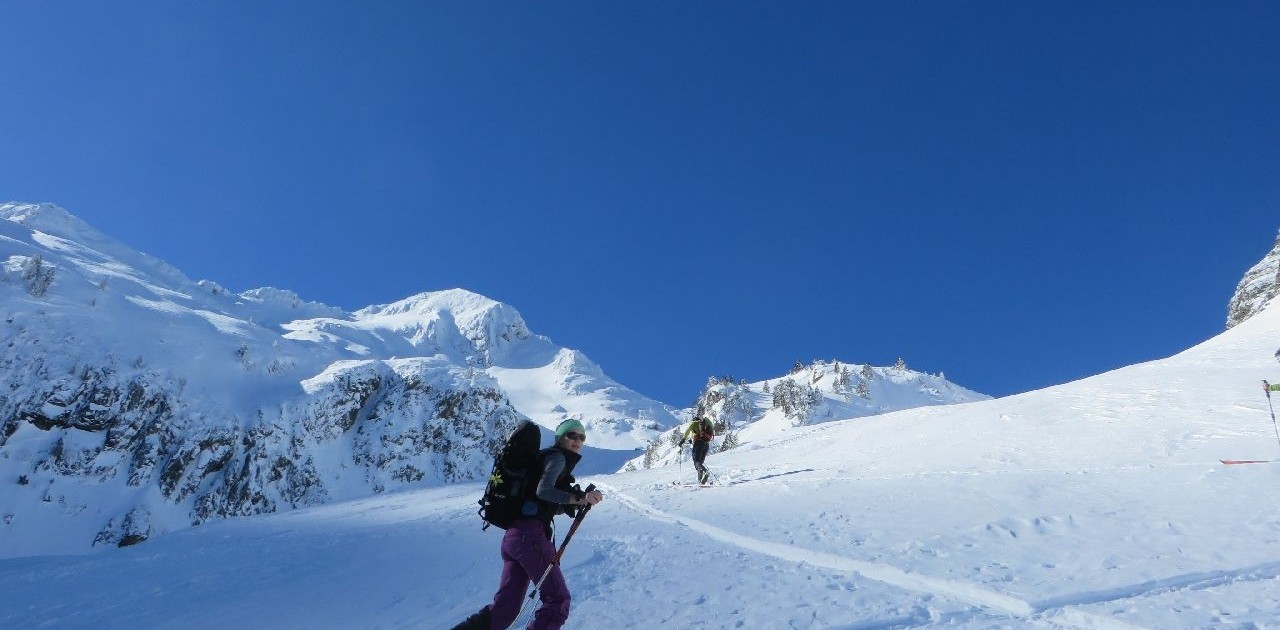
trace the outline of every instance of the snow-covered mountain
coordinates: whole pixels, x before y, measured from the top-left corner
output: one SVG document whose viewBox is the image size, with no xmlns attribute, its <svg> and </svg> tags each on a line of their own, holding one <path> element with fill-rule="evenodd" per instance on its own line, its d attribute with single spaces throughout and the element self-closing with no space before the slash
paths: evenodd
<svg viewBox="0 0 1280 630">
<path fill-rule="evenodd" d="M 549 430 L 568 417 L 580 418 L 591 433 L 593 448 L 630 451 L 641 446 L 653 433 L 675 421 L 671 407 L 645 397 L 609 378 L 601 368 L 580 351 L 561 348 L 545 337 L 531 332 L 515 308 L 461 289 L 420 294 L 388 305 L 369 306 L 344 317 L 322 317 L 284 322 L 285 338 L 341 347 L 359 355 L 376 357 L 432 355 L 466 368 L 467 374 L 491 379 L 516 410 Z"/>
<path fill-rule="evenodd" d="M 894 366 L 886 367 L 818 360 L 807 366 L 797 362 L 787 375 L 753 383 L 737 380 L 730 376 L 711 378 L 692 409 L 683 410 L 681 415 L 686 421 L 696 409 L 712 421 L 716 429 L 716 436 L 711 445 L 711 453 L 744 446 L 749 447 L 776 438 L 797 427 L 843 419 L 865 417 L 924 406 L 958 404 L 991 398 L 949 382 L 942 374 L 932 375 L 912 370 L 901 360 Z M 684 454 L 678 444 L 685 428 L 683 424 L 667 431 L 648 445 L 643 454 L 627 462 L 623 470 L 637 470 L 681 462 Z"/>
<path fill-rule="evenodd" d="M 1016 396 L 797 426 L 747 447 L 712 454 L 707 462 L 724 483 L 708 488 L 675 487 L 688 465 L 582 477 L 602 487 L 607 498 L 585 518 L 561 561 L 574 602 L 566 630 L 732 629 L 1099 630 L 1260 630 L 1280 627 L 1280 436 L 1261 379 L 1280 380 L 1273 353 L 1280 342 L 1280 308 L 1273 304 L 1212 339 L 1171 357 Z M 256 518 L 227 520 L 158 537 L 143 546 L 87 552 L 77 556 L 0 558 L 0 627 L 220 630 L 226 628 L 449 628 L 491 597 L 501 572 L 500 531 L 481 531 L 474 504 L 478 482 L 394 493 Z M 33 518 L 52 519 L 64 506 L 45 503 Z M 1267 463 L 1223 465 L 1220 459 L 1257 460 Z"/>
<path fill-rule="evenodd" d="M 352 312 L 305 300 L 287 289 L 263 288 L 235 293 L 210 280 L 192 281 L 175 267 L 113 240 L 56 205 L 0 204 L 0 289 L 5 343 L 0 358 L 0 473 L 17 480 L 12 488 L 0 484 L 0 508 L 8 524 L 0 553 L 57 552 L 83 545 L 125 545 L 214 518 L 274 512 L 429 484 L 480 479 L 501 439 L 524 416 L 550 430 L 567 416 L 580 418 L 592 434 L 592 456 L 583 471 L 615 469 L 645 446 L 660 459 L 674 458 L 674 450 L 658 436 L 690 415 L 617 384 L 586 356 L 532 332 L 515 308 L 461 289 L 425 293 Z M 730 422 L 730 434 L 751 442 L 800 424 L 982 398 L 936 377 L 905 370 L 817 363 L 786 377 L 756 384 L 712 383 L 700 403 Z M 29 518 L 52 504 L 60 507 L 58 520 Z"/>
<path fill-rule="evenodd" d="M 125 544 L 217 517 L 265 513 L 437 482 L 476 479 L 487 473 L 493 451 L 510 428 L 526 416 L 549 428 L 571 414 L 588 424 L 594 448 L 619 449 L 628 455 L 677 421 L 671 409 L 614 382 L 582 353 L 560 347 L 532 332 L 512 307 L 461 289 L 428 293 L 352 312 L 304 300 L 288 290 L 265 288 L 234 294 L 212 281 L 193 282 L 173 267 L 105 236 L 66 211 L 52 205 L 0 204 L 0 340 L 0 478 L 14 480 L 0 485 L 0 554 L 58 552 L 92 544 Z"/>
</svg>

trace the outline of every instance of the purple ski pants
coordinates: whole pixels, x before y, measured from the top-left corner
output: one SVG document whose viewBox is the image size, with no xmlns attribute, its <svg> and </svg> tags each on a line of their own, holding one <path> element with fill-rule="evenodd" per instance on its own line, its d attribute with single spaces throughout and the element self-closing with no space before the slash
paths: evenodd
<svg viewBox="0 0 1280 630">
<path fill-rule="evenodd" d="M 554 544 L 545 536 L 543 523 L 536 519 L 519 519 L 508 528 L 501 543 L 501 553 L 504 563 L 500 584 L 490 608 L 492 629 L 504 630 L 515 620 L 526 597 L 530 583 L 539 579 L 555 556 Z M 570 609 L 570 595 L 559 566 L 553 566 L 539 589 L 542 604 L 535 614 L 530 630 L 557 630 L 565 623 Z"/>
</svg>

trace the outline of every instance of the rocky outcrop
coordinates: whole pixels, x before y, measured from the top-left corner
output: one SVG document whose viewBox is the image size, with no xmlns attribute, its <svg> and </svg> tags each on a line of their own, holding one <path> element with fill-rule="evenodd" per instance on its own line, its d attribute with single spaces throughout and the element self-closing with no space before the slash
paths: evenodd
<svg viewBox="0 0 1280 630">
<path fill-rule="evenodd" d="M 1280 290 L 1280 237 L 1279 235 L 1271 251 L 1245 273 L 1228 305 L 1226 328 L 1230 329 L 1267 307 Z"/>
<path fill-rule="evenodd" d="M 9 370 L 10 380 L 45 383 L 41 388 L 26 387 L 24 399 L 0 396 L 0 409 L 8 419 L 2 439 L 49 444 L 48 448 L 8 457 L 22 484 L 36 491 L 73 478 L 104 488 L 115 487 L 138 498 L 102 508 L 109 513 L 92 543 L 126 545 L 144 541 L 154 529 L 152 513 L 182 510 L 192 526 L 216 518 L 266 513 L 407 487 L 419 482 L 464 480 L 484 473 L 503 436 L 522 418 L 496 388 L 452 383 L 431 366 L 412 361 L 370 361 L 350 366 L 317 391 L 274 409 L 260 409 L 251 417 L 225 417 L 210 423 L 206 409 L 190 407 L 167 385 L 175 380 L 154 372 L 122 377 L 108 366 L 81 367 L 73 378 L 40 380 L 45 366 L 37 359 L 24 370 Z"/>
</svg>

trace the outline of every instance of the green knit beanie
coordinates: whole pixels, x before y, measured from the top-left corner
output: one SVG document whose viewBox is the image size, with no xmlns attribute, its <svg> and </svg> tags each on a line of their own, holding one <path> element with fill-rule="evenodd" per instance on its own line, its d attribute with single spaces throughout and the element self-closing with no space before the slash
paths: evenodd
<svg viewBox="0 0 1280 630">
<path fill-rule="evenodd" d="M 576 431 L 585 435 L 586 431 L 584 425 L 578 420 L 573 418 L 569 418 L 560 423 L 557 427 L 555 433 L 557 440 L 563 437 L 565 433 L 572 431 Z"/>
</svg>

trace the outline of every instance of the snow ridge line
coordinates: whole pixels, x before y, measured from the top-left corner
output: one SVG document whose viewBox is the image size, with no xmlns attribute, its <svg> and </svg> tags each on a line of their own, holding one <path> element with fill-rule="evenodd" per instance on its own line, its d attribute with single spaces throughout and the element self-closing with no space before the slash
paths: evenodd
<svg viewBox="0 0 1280 630">
<path fill-rule="evenodd" d="M 611 487 L 599 484 L 610 491 L 610 496 L 650 519 L 675 524 L 738 547 L 784 560 L 859 574 L 870 579 L 908 590 L 948 596 L 986 608 L 1021 617 L 1029 617 L 1041 611 L 1027 601 L 997 592 L 982 586 L 915 574 L 894 567 L 757 539 L 732 532 L 698 520 L 666 513 L 643 503 Z"/>
</svg>

